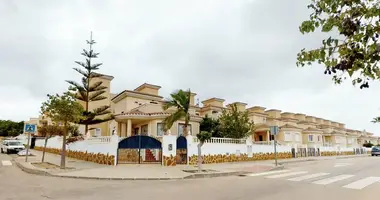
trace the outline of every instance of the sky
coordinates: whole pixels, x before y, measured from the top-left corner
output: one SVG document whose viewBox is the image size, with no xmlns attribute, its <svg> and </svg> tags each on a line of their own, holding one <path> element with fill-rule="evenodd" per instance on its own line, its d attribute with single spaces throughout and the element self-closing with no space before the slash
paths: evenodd
<svg viewBox="0 0 380 200">
<path fill-rule="evenodd" d="M 213 97 L 224 98 L 226 104 L 238 101 L 247 103 L 248 107 L 261 106 L 271 109 L 279 109 L 285 112 L 303 113 L 343 123 L 349 128 L 368 131 L 380 136 L 380 124 L 371 123 L 372 118 L 380 115 L 380 84 L 372 83 L 369 89 L 360 90 L 348 81 L 341 85 L 336 85 L 331 81 L 331 76 L 325 75 L 323 66 L 318 65 L 302 68 L 296 67 L 296 55 L 301 49 L 318 47 L 327 35 L 319 33 L 308 35 L 300 35 L 298 27 L 310 14 L 307 8 L 308 0 L 285 1 L 281 0 L 194 0 L 190 1 L 172 0 L 74 0 L 56 1 L 46 0 L 24 1 L 0 0 L 0 81 L 0 119 L 23 120 L 38 116 L 41 103 L 46 100 L 46 94 L 61 93 L 69 87 L 65 80 L 80 80 L 80 75 L 71 68 L 78 67 L 74 62 L 84 60 L 80 54 L 83 48 L 87 48 L 86 41 L 93 31 L 93 37 L 97 43 L 93 48 L 100 53 L 97 61 L 103 63 L 99 72 L 114 76 L 111 86 L 111 93 L 118 93 L 126 89 L 132 90 L 145 82 L 161 86 L 160 95 L 165 97 L 178 88 L 190 89 L 197 94 L 200 101 Z"/>
</svg>

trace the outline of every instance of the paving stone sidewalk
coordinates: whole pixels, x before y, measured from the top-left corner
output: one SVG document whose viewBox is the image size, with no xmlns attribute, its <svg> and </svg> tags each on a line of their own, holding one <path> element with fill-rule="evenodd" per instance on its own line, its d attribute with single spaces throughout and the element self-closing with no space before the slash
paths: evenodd
<svg viewBox="0 0 380 200">
<path fill-rule="evenodd" d="M 28 158 L 28 162 L 25 162 L 25 157 L 17 157 L 13 159 L 21 169 L 29 173 L 52 176 L 73 178 L 119 180 L 165 180 L 176 179 L 199 178 L 215 177 L 222 176 L 238 175 L 246 173 L 257 173 L 276 169 L 283 168 L 283 164 L 288 163 L 324 160 L 329 159 L 352 158 L 357 156 L 315 157 L 299 158 L 283 160 L 279 160 L 280 166 L 276 167 L 273 160 L 250 162 L 211 164 L 204 164 L 203 167 L 208 172 L 197 173 L 197 166 L 183 165 L 178 165 L 174 167 L 166 167 L 156 164 L 122 164 L 115 166 L 110 166 L 93 163 L 70 158 L 66 157 L 66 166 L 70 169 L 44 169 L 35 167 L 32 163 L 41 161 L 42 153 L 43 152 L 32 150 L 31 151 L 34 156 Z M 56 165 L 60 165 L 60 156 L 54 154 L 46 153 L 45 157 L 45 161 Z"/>
</svg>

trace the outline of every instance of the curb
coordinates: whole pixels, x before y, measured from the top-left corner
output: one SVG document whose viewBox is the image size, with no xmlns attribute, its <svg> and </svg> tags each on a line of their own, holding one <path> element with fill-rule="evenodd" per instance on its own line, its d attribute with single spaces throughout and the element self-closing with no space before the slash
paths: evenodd
<svg viewBox="0 0 380 200">
<path fill-rule="evenodd" d="M 194 174 L 184 177 L 184 179 L 191 179 L 208 178 L 222 177 L 227 176 L 239 176 L 247 172 L 243 171 L 237 171 L 235 172 L 223 172 L 217 173 L 201 174 Z"/>
<path fill-rule="evenodd" d="M 49 172 L 37 169 L 32 169 L 24 166 L 18 162 L 14 160 L 14 161 L 19 168 L 23 171 L 27 173 L 32 174 L 43 176 L 48 176 L 52 177 L 65 178 L 79 179 L 90 180 L 134 180 L 138 181 L 139 180 L 178 180 L 191 179 L 212 178 L 218 177 L 233 176 L 242 176 L 245 174 L 251 173 L 246 171 L 224 172 L 217 173 L 201 174 L 192 174 L 184 177 L 178 178 L 171 178 L 167 177 L 157 178 L 116 178 L 118 177 L 113 178 L 95 177 L 73 176 L 57 175 L 49 173 Z M 269 171 L 282 169 L 285 167 L 283 166 L 279 166 L 273 168 L 267 171 Z"/>
<path fill-rule="evenodd" d="M 40 175 L 45 176 L 51 176 L 51 174 L 45 171 L 40 170 L 36 169 L 32 169 L 24 166 L 18 162 L 14 160 L 15 164 L 16 162 L 16 166 L 18 166 L 21 170 L 30 174 Z"/>
<path fill-rule="evenodd" d="M 192 174 L 184 177 L 176 178 L 165 177 L 159 178 L 120 178 L 114 177 L 116 178 L 93 177 L 73 176 L 57 175 L 49 173 L 49 172 L 37 169 L 32 169 L 24 166 L 18 162 L 14 158 L 13 160 L 20 169 L 25 172 L 31 174 L 54 177 L 65 178 L 79 179 L 96 180 L 177 180 L 190 179 L 211 178 L 229 176 L 244 176 L 247 174 L 251 174 L 252 172 L 243 171 L 227 172 L 212 173 L 204 174 Z M 298 163 L 316 161 L 326 160 L 343 159 L 363 157 L 370 156 L 368 155 L 360 155 L 358 156 L 351 156 L 331 158 L 319 159 L 312 159 L 288 161 L 279 162 L 279 166 L 273 168 L 267 171 L 281 170 L 285 168 L 284 164 L 291 163 Z"/>
</svg>

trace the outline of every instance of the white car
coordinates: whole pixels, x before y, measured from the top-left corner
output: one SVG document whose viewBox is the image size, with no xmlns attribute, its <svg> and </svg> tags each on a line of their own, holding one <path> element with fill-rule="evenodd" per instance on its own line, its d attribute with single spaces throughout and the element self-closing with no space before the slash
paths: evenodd
<svg viewBox="0 0 380 200">
<path fill-rule="evenodd" d="M 8 154 L 13 152 L 16 153 L 25 149 L 25 147 L 22 143 L 21 141 L 17 140 L 5 140 L 1 145 L 1 153 L 6 153 Z"/>
</svg>

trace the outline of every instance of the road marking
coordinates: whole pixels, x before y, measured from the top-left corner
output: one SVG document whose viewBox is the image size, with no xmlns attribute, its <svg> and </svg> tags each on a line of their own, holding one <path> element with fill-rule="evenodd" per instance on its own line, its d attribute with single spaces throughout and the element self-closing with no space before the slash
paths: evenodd
<svg viewBox="0 0 380 200">
<path fill-rule="evenodd" d="M 350 178 L 354 176 L 355 175 L 340 175 L 336 176 L 329 178 L 324 179 L 313 182 L 314 184 L 325 185 L 336 182 L 342 180 Z"/>
<path fill-rule="evenodd" d="M 7 160 L 3 160 L 2 163 L 3 166 L 11 166 L 12 165 L 11 161 Z"/>
<path fill-rule="evenodd" d="M 319 177 L 328 175 L 331 173 L 318 173 L 314 174 L 306 175 L 302 176 L 289 179 L 286 180 L 293 181 L 301 181 L 305 180 Z"/>
<path fill-rule="evenodd" d="M 344 188 L 355 189 L 360 190 L 372 184 L 380 181 L 380 177 L 368 177 L 363 179 L 362 179 L 351 183 L 347 185 L 343 186 Z"/>
<path fill-rule="evenodd" d="M 281 178 L 291 176 L 302 174 L 306 174 L 308 172 L 306 171 L 301 171 L 297 172 L 292 172 L 276 175 L 274 175 L 266 177 L 267 178 Z"/>
<path fill-rule="evenodd" d="M 343 167 L 348 166 L 353 164 L 351 163 L 337 163 L 332 167 Z"/>
<path fill-rule="evenodd" d="M 288 172 L 291 170 L 279 170 L 275 171 L 270 171 L 266 172 L 258 173 L 247 174 L 246 176 L 254 177 L 257 176 L 267 175 L 281 173 Z"/>
</svg>

